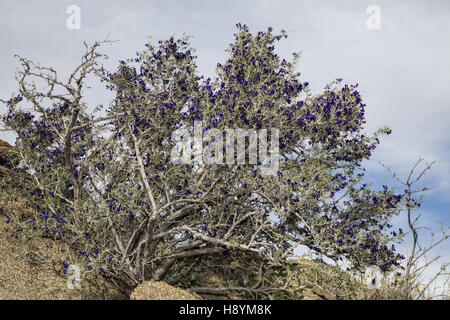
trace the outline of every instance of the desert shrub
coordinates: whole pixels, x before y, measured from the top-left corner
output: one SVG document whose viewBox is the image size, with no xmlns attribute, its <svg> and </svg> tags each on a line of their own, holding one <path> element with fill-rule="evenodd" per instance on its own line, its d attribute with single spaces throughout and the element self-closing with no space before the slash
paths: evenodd
<svg viewBox="0 0 450 320">
<path fill-rule="evenodd" d="M 299 54 L 295 53 L 291 62 L 281 58 L 275 52 L 276 43 L 286 37 L 286 33 L 275 34 L 271 28 L 254 34 L 245 26 L 239 24 L 234 42 L 228 47 L 228 60 L 217 65 L 216 77 L 212 80 L 198 75 L 194 53 L 186 38 L 178 39 L 171 38 L 151 44 L 134 58 L 120 62 L 116 71 L 109 72 L 101 65 L 100 42 L 87 47 L 81 63 L 65 80 L 61 80 L 54 69 L 41 66 L 21 57 L 17 78 L 20 92 L 5 103 L 7 111 L 2 118 L 6 128 L 17 133 L 15 152 L 10 164 L 14 168 L 3 185 L 5 201 L 22 199 L 33 214 L 22 219 L 7 213 L 25 235 L 52 237 L 68 243 L 80 254 L 76 262 L 86 270 L 96 270 L 127 292 L 146 279 L 190 282 L 179 278 L 179 272 L 192 260 L 230 268 L 227 257 L 248 256 L 249 263 L 258 265 L 251 272 L 284 263 L 300 243 L 331 259 L 349 261 L 360 268 L 374 264 L 387 271 L 402 258 L 389 243 L 399 235 L 390 229 L 389 219 L 399 212 L 401 197 L 385 185 L 382 190 L 373 189 L 365 180 L 362 161 L 368 159 L 379 142 L 379 136 L 391 132 L 386 127 L 371 135 L 364 133 L 364 104 L 356 85 L 343 84 L 342 79 L 335 80 L 319 94 L 311 94 L 308 83 L 294 70 Z M 280 140 L 271 139 L 272 156 L 280 163 L 275 171 L 268 174 L 261 159 L 254 163 L 238 163 L 239 155 L 233 154 L 232 164 L 191 161 L 183 164 L 172 159 L 178 131 L 191 138 L 197 136 L 199 120 L 204 135 L 211 133 L 222 135 L 227 128 L 249 130 L 278 129 Z M 91 76 L 101 80 L 116 96 L 108 105 L 89 106 L 84 97 L 91 93 L 85 83 Z M 249 291 L 249 282 L 238 285 Z M 251 144 L 243 142 L 245 152 Z"/>
</svg>

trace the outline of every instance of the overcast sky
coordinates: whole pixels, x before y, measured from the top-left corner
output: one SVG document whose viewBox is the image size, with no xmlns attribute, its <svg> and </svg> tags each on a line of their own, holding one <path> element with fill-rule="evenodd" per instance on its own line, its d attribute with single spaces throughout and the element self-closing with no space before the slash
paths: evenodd
<svg viewBox="0 0 450 320">
<path fill-rule="evenodd" d="M 383 139 L 371 162 L 367 164 L 370 176 L 376 184 L 385 183 L 387 175 L 377 162 L 381 161 L 400 173 L 405 173 L 420 155 L 429 161 L 438 161 L 427 182 L 435 187 L 425 203 L 426 223 L 442 220 L 450 224 L 448 208 L 450 201 L 450 131 L 447 127 L 450 123 L 450 0 L 406 1 L 302 1 L 246 0 L 232 1 L 199 0 L 183 1 L 42 1 L 2 1 L 0 5 L 0 71 L 0 97 L 8 99 L 17 88 L 13 78 L 18 62 L 12 55 L 17 54 L 51 66 L 65 75 L 79 62 L 84 40 L 91 42 L 104 39 L 108 34 L 110 39 L 119 41 L 106 49 L 110 57 L 109 66 L 116 66 L 117 60 L 129 58 L 144 48 L 149 36 L 156 40 L 172 35 L 180 36 L 188 34 L 193 36 L 192 43 L 196 50 L 200 72 L 212 77 L 217 62 L 225 60 L 225 49 L 232 40 L 236 22 L 246 23 L 253 31 L 264 30 L 270 25 L 277 31 L 285 28 L 290 36 L 281 42 L 278 52 L 288 59 L 293 51 L 304 50 L 298 67 L 304 80 L 309 82 L 314 92 L 320 92 L 324 85 L 336 78 L 343 78 L 345 82 L 358 83 L 367 107 L 367 132 L 372 131 L 381 126 L 388 125 L 393 129 L 393 134 Z M 66 12 L 68 5 L 77 5 L 81 11 L 81 29 L 67 29 L 66 21 L 69 16 Z M 381 8 L 381 29 L 368 29 L 366 22 L 370 15 L 366 11 L 371 4 Z M 89 98 L 92 103 L 107 102 L 103 90 L 98 90 Z M 0 132 L 0 138 L 12 142 L 14 138 Z"/>
</svg>

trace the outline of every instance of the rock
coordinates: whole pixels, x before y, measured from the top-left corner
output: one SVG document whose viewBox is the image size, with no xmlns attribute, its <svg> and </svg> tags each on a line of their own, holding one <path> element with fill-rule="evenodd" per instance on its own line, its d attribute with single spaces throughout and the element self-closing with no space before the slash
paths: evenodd
<svg viewBox="0 0 450 320">
<path fill-rule="evenodd" d="M 311 286 L 313 287 L 306 288 L 303 293 L 303 299 L 301 300 L 337 300 L 337 298 L 332 294 L 320 287 L 316 286 Z"/>
<path fill-rule="evenodd" d="M 12 149 L 13 147 L 7 142 L 0 139 L 0 154 L 5 154 L 9 153 Z"/>
<path fill-rule="evenodd" d="M 174 287 L 163 282 L 153 281 L 146 281 L 135 288 L 130 296 L 130 300 L 201 300 L 201 297 L 195 294 L 179 288 Z"/>
<path fill-rule="evenodd" d="M 5 167 L 7 163 L 6 156 L 12 149 L 13 147 L 8 143 L 6 141 L 0 140 L 0 177 L 4 176 L 6 172 L 7 169 Z"/>
<path fill-rule="evenodd" d="M 335 296 L 324 289 L 320 287 L 316 286 L 313 286 L 312 289 L 313 292 L 320 297 L 325 300 L 336 300 L 336 298 Z"/>
<path fill-rule="evenodd" d="M 0 178 L 6 175 L 7 171 L 8 170 L 4 167 L 0 165 Z"/>
</svg>

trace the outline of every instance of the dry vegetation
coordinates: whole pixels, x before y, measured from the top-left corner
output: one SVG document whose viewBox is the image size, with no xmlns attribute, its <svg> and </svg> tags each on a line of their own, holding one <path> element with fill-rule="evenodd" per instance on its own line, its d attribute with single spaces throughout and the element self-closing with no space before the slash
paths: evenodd
<svg viewBox="0 0 450 320">
<path fill-rule="evenodd" d="M 24 242 L 12 237 L 15 233 L 10 224 L 4 223 L 4 216 L 0 223 L 0 286 L 0 299 L 44 299 L 48 300 L 109 299 L 129 299 L 107 285 L 103 279 L 89 274 L 82 280 L 82 290 L 69 290 L 66 285 L 68 276 L 63 273 L 63 263 L 70 258 L 69 249 L 59 242 L 47 239 L 42 239 Z M 400 298 L 399 293 L 392 289 L 372 290 L 352 279 L 349 274 L 336 267 L 306 259 L 292 261 L 292 266 L 296 271 L 291 285 L 301 289 L 299 299 L 310 300 L 359 299 L 395 299 Z M 238 295 L 232 293 L 228 294 L 221 292 L 196 294 L 182 290 L 161 282 L 147 282 L 135 289 L 130 298 L 136 300 L 183 300 L 210 299 L 240 299 Z M 206 274 L 202 284 L 212 284 L 219 288 L 224 280 L 217 274 Z"/>
</svg>

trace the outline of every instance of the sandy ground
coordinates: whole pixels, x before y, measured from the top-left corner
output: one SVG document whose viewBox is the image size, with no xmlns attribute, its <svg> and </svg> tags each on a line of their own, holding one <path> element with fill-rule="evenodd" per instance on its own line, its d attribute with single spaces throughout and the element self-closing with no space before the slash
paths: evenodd
<svg viewBox="0 0 450 320">
<path fill-rule="evenodd" d="M 182 289 L 171 286 L 163 282 L 148 281 L 136 287 L 131 296 L 131 300 L 201 300 L 201 297 L 195 294 Z"/>
</svg>

